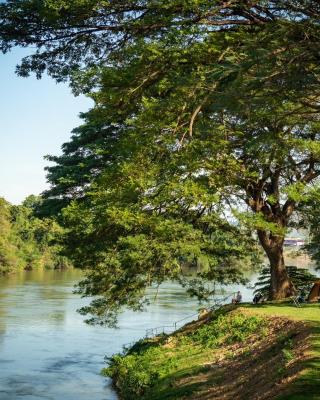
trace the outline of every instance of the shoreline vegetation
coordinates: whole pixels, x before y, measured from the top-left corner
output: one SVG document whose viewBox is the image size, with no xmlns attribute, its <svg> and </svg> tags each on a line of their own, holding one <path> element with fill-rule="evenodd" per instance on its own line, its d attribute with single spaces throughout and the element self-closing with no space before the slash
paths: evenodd
<svg viewBox="0 0 320 400">
<path fill-rule="evenodd" d="M 70 268 L 72 265 L 68 258 L 62 255 L 62 249 L 61 238 L 63 234 L 63 229 L 54 218 L 42 218 L 37 214 L 42 201 L 41 197 L 31 195 L 20 205 L 12 205 L 4 199 L 0 197 L 0 276 L 22 271 L 27 271 L 39 269 L 61 269 Z"/>
<path fill-rule="evenodd" d="M 256 399 L 303 400 L 308 392 L 308 399 L 319 399 L 320 346 L 320 316 L 318 304 L 311 305 L 307 304 L 298 309 L 288 302 L 270 303 L 257 306 L 246 304 L 240 306 L 226 305 L 216 312 L 210 313 L 168 335 L 162 335 L 149 339 L 140 340 L 121 354 L 116 354 L 108 360 L 108 367 L 102 371 L 103 375 L 110 377 L 121 399 L 126 400 L 134 399 L 163 400 L 183 399 L 198 400 L 229 399 L 235 400 Z"/>
</svg>

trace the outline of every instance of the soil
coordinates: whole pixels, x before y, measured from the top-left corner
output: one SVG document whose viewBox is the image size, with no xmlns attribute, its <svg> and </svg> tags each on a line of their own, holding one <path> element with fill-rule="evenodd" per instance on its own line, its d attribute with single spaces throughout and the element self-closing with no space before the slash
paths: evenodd
<svg viewBox="0 0 320 400">
<path fill-rule="evenodd" d="M 183 386 L 197 383 L 200 387 L 195 394 L 186 397 L 190 400 L 271 400 L 290 390 L 291 383 L 302 373 L 302 362 L 308 358 L 310 329 L 305 323 L 278 317 L 268 318 L 268 334 L 261 337 L 253 336 L 243 343 L 227 347 L 215 356 L 212 362 L 204 365 L 206 372 L 176 381 L 174 386 Z"/>
</svg>

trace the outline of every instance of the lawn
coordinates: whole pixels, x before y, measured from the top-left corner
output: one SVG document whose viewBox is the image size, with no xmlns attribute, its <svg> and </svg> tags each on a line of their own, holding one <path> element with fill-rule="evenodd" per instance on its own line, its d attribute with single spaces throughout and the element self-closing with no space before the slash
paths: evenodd
<svg viewBox="0 0 320 400">
<path fill-rule="evenodd" d="M 270 304 L 254 306 L 252 305 L 244 306 L 256 314 L 258 313 L 269 316 L 282 316 L 299 321 L 303 321 L 310 325 L 312 330 L 311 342 L 312 344 L 311 359 L 305 362 L 305 369 L 300 378 L 292 385 L 291 394 L 279 397 L 279 400 L 320 400 L 320 304 L 306 304 L 296 308 L 293 304 L 283 303 L 279 304 Z"/>
</svg>

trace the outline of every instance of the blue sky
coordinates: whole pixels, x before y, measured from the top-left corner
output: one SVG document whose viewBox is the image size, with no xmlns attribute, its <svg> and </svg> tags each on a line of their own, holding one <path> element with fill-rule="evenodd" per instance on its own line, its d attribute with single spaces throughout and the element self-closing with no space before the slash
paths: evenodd
<svg viewBox="0 0 320 400">
<path fill-rule="evenodd" d="M 80 124 L 79 113 L 90 108 L 92 102 L 84 97 L 74 97 L 66 84 L 56 84 L 54 80 L 48 77 L 38 80 L 33 76 L 26 78 L 21 78 L 15 75 L 15 67 L 26 50 L 16 49 L 10 53 L 5 55 L 0 55 L 0 80 L 1 84 L 0 105 L 0 196 L 15 204 L 19 204 L 28 194 L 40 194 L 47 186 L 44 167 L 49 163 L 42 158 L 47 154 L 61 154 L 61 144 L 69 139 L 72 129 Z"/>
</svg>

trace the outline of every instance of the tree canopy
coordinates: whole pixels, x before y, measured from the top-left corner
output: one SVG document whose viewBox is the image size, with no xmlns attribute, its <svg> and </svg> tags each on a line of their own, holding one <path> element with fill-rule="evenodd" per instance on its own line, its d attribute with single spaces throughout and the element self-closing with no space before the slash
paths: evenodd
<svg viewBox="0 0 320 400">
<path fill-rule="evenodd" d="M 87 93 L 96 103 L 83 117 L 85 123 L 74 131 L 70 142 L 63 145 L 63 156 L 48 156 L 56 165 L 48 167 L 48 178 L 53 187 L 45 193 L 47 210 L 61 210 L 67 229 L 66 242 L 76 262 L 91 269 L 78 290 L 85 295 L 101 296 L 82 312 L 95 314 L 94 322 L 110 322 L 124 305 L 140 309 L 148 285 L 168 279 L 181 279 L 181 267 L 188 263 L 202 263 L 195 286 L 200 297 L 208 294 L 202 283 L 203 279 L 224 282 L 241 279 L 242 262 L 253 247 L 251 231 L 255 232 L 270 262 L 271 270 L 270 298 L 276 299 L 293 295 L 295 288 L 288 275 L 283 261 L 283 243 L 286 231 L 297 219 L 307 198 L 311 200 L 320 171 L 319 122 L 319 4 L 315 1 L 166 1 L 12 1 L 0 4 L 0 34 L 2 51 L 7 51 L 15 45 L 36 47 L 36 52 L 23 60 L 17 71 L 23 77 L 34 71 L 39 78 L 45 70 L 58 81 L 69 80 L 75 93 Z"/>
<path fill-rule="evenodd" d="M 5 52 L 14 46 L 35 46 L 37 50 L 33 55 L 25 58 L 17 71 L 24 76 L 35 71 L 39 77 L 46 70 L 58 80 L 68 79 L 70 75 L 84 68 L 110 63 L 110 58 L 123 49 L 139 42 L 166 43 L 171 47 L 171 41 L 178 36 L 187 47 L 190 42 L 200 42 L 218 31 L 227 33 L 242 30 L 253 33 L 257 30 L 263 31 L 265 26 L 290 27 L 304 26 L 313 30 L 320 16 L 320 7 L 317 1 L 296 0 L 258 1 L 245 0 L 241 1 L 171 0 L 164 2 L 156 0 L 120 0 L 69 0 L 40 0 L 10 0 L 0 3 L 0 24 L 1 50 Z M 298 43 L 303 37 L 297 36 L 294 41 Z M 308 39 L 312 41 L 312 32 L 309 32 Z"/>
</svg>

